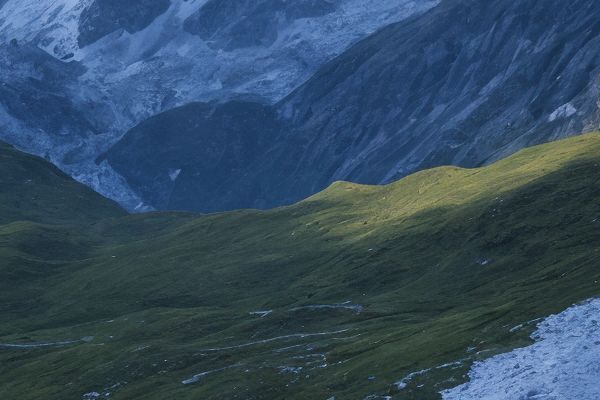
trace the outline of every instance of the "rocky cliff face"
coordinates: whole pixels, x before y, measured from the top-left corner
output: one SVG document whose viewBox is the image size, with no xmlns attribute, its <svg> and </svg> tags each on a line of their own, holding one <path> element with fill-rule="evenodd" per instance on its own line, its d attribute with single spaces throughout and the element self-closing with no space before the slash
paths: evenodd
<svg viewBox="0 0 600 400">
<path fill-rule="evenodd" d="M 124 179 L 117 174 L 107 163 L 95 164 L 96 149 L 107 149 L 111 144 L 110 140 L 115 114 L 109 105 L 102 103 L 89 101 L 84 94 L 79 92 L 78 80 L 85 72 L 85 66 L 76 62 L 64 62 L 53 57 L 35 46 L 12 41 L 8 44 L 0 45 L 0 137 L 21 149 L 42 156 L 60 166 L 65 171 L 107 196 L 118 198 L 125 206 L 134 207 L 141 203 L 141 198 L 130 189 Z"/>
<path fill-rule="evenodd" d="M 527 145 L 597 128 L 600 26 L 596 20 L 600 14 L 600 5 L 589 1 L 570 2 L 522 0 L 518 1 L 497 0 L 488 2 L 470 1 L 449 1 L 426 15 L 407 24 L 395 25 L 364 41 L 323 69 L 309 82 L 280 104 L 281 112 L 295 122 L 310 145 L 303 157 L 305 165 L 311 165 L 314 160 L 329 159 L 333 179 L 344 178 L 369 182 L 387 181 L 425 167 L 444 164 L 472 166 L 503 156 Z"/>
<path fill-rule="evenodd" d="M 132 187 L 136 188 L 147 202 L 160 209 L 195 210 L 202 203 L 202 211 L 208 212 L 242 208 L 267 195 L 261 192 L 261 183 L 255 179 L 251 170 L 265 161 L 264 156 L 283 128 L 273 108 L 252 102 L 232 101 L 222 105 L 201 103 L 192 103 L 149 119 L 130 131 L 107 155 L 109 164 L 126 175 Z"/>
<path fill-rule="evenodd" d="M 562 1 L 510 0 L 479 1 L 449 0 L 425 14 L 389 27 L 362 41 L 322 68 L 306 83 L 274 106 L 284 128 L 276 138 L 239 177 L 226 176 L 218 198 L 246 198 L 245 207 L 269 207 L 297 201 L 340 179 L 364 183 L 388 182 L 422 168 L 446 164 L 470 167 L 494 160 L 525 146 L 598 128 L 598 111 L 600 64 L 600 4 L 579 0 L 565 5 Z M 110 152 L 112 159 L 125 159 L 139 148 L 152 147 L 141 130 L 136 130 L 136 147 L 119 147 Z M 205 210 L 207 206 L 199 199 L 192 209 Z M 118 170 L 129 179 L 133 178 L 127 167 Z M 248 192 L 247 181 L 262 189 Z M 224 135 L 225 131 L 217 130 L 214 135 Z"/>
<path fill-rule="evenodd" d="M 600 5 L 581 0 L 571 2 L 524 0 L 446 0 L 436 7 L 437 1 L 275 0 L 229 2 L 206 0 L 145 3 L 83 0 L 56 1 L 8 0 L 0 10 L 0 36 L 4 41 L 1 97 L 2 129 L 0 136 L 25 150 L 46 156 L 72 175 L 132 209 L 152 207 L 211 211 L 242 207 L 271 207 L 299 200 L 340 179 L 366 183 L 386 183 L 422 168 L 445 164 L 475 166 L 496 159 L 531 144 L 598 128 Z M 350 44 L 381 27 L 402 19 L 357 43 L 340 54 Z M 259 115 L 248 117 L 248 110 L 260 110 Z"/>
<path fill-rule="evenodd" d="M 140 0 L 124 2 L 109 0 L 8 0 L 0 4 L 0 41 L 17 45 L 19 49 L 38 48 L 53 58 L 41 64 L 54 63 L 66 71 L 75 67 L 78 73 L 69 73 L 53 82 L 46 78 L 38 89 L 31 85 L 27 90 L 31 97 L 59 97 L 65 112 L 47 110 L 56 119 L 65 119 L 59 130 L 55 123 L 42 126 L 35 122 L 38 102 L 23 101 L 17 111 L 6 94 L 1 108 L 3 127 L 0 137 L 17 144 L 23 150 L 46 156 L 70 174 L 132 209 L 141 203 L 107 163 L 97 166 L 93 161 L 116 142 L 128 130 L 156 114 L 197 101 L 225 100 L 241 96 L 259 99 L 263 103 L 273 103 L 284 97 L 313 74 L 322 65 L 339 54 L 351 44 L 382 27 L 434 6 L 439 0 L 393 0 L 384 2 L 372 0 L 304 0 L 300 2 L 273 0 L 246 2 L 216 2 L 204 0 Z M 18 55 L 23 63 L 38 69 L 41 55 L 26 51 Z M 30 74 L 6 73 L 4 66 L 1 73 L 8 80 L 28 81 Z M 28 138 L 46 138 L 39 141 Z"/>
<path fill-rule="evenodd" d="M 208 0 L 207 3 L 185 21 L 185 29 L 207 41 L 209 46 L 226 50 L 259 46 L 271 46 L 276 42 L 281 31 L 298 20 L 309 18 L 317 18 L 336 12 L 336 4 L 329 0 L 300 0 L 289 2 L 282 0 Z"/>
</svg>

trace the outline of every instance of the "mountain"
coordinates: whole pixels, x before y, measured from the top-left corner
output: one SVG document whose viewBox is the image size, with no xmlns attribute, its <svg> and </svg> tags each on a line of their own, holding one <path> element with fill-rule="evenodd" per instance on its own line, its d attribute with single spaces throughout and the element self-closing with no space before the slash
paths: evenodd
<svg viewBox="0 0 600 400">
<path fill-rule="evenodd" d="M 0 232 L 0 397 L 24 399 L 198 399 L 244 398 L 249 399 L 382 399 L 438 399 L 442 392 L 445 399 L 459 398 L 453 388 L 465 382 L 472 363 L 528 344 L 536 321 L 598 294 L 600 234 L 598 228 L 600 181 L 600 134 L 590 134 L 531 148 L 480 169 L 445 167 L 422 171 L 387 186 L 369 186 L 340 182 L 298 204 L 269 211 L 238 211 L 220 214 L 160 213 L 125 215 L 114 203 L 103 199 L 41 160 L 5 147 L 0 148 L 2 177 L 11 177 L 10 190 L 3 194 Z M 590 335 L 569 335 L 581 321 L 593 329 L 595 303 L 588 303 L 548 319 L 538 330 L 559 336 L 558 347 Z M 554 390 L 580 371 L 585 365 L 565 369 L 544 387 L 537 387 L 533 378 L 513 387 L 516 398 Z M 510 366 L 492 372 L 495 379 L 525 377 L 529 367 Z M 542 359 L 541 366 L 553 364 L 540 343 L 524 350 Z M 596 354 L 595 347 L 568 354 L 564 365 Z M 576 388 L 583 398 L 594 398 L 594 384 Z M 477 372 L 504 359 L 499 356 L 474 365 Z M 74 200 L 52 202 L 57 187 Z M 464 393 L 477 393 L 480 375 Z M 28 201 L 26 214 L 11 199 Z M 44 201 L 29 201 L 32 193 Z"/>
<path fill-rule="evenodd" d="M 173 197 L 173 201 L 156 203 L 159 208 L 205 211 L 228 210 L 235 206 L 266 208 L 293 203 L 323 189 L 336 180 L 373 184 L 386 183 L 428 167 L 449 164 L 466 167 L 482 165 L 506 156 L 523 147 L 599 128 L 598 112 L 600 64 L 600 28 L 596 21 L 600 15 L 600 4 L 584 0 L 571 2 L 524 0 L 477 1 L 473 0 L 447 0 L 427 12 L 387 27 L 361 41 L 321 68 L 305 83 L 273 106 L 278 121 L 269 122 L 283 127 L 270 145 L 248 151 L 257 152 L 251 159 L 236 160 L 241 169 L 211 166 L 222 183 L 217 191 L 190 190 L 186 195 L 177 185 L 166 185 L 151 195 L 141 195 L 152 205 L 157 197 L 163 199 Z M 138 191 L 164 180 L 170 169 L 180 170 L 186 186 L 200 188 L 208 172 L 203 166 L 203 159 L 196 162 L 185 157 L 178 164 L 179 154 L 189 153 L 188 142 L 166 127 L 183 111 L 167 111 L 152 120 L 164 129 L 161 134 L 144 124 L 132 129 L 103 157 Z M 159 134 L 169 157 L 147 158 Z M 228 124 L 212 131 L 214 136 L 228 136 Z M 209 151 L 221 154 L 225 148 L 197 150 L 205 155 Z"/>
<path fill-rule="evenodd" d="M 305 139 L 314 150 L 306 152 L 304 164 L 324 159 L 332 160 L 326 166 L 334 168 L 333 179 L 344 177 L 359 181 L 389 181 L 418 169 L 447 164 L 471 166 L 502 157 L 526 146 L 594 129 L 598 126 L 598 98 L 597 81 L 600 63 L 597 45 L 600 40 L 600 30 L 595 21 L 600 12 L 600 5 L 587 1 L 574 1 L 567 6 L 561 1 L 540 2 L 533 0 L 497 1 L 449 1 L 418 19 L 388 28 L 359 44 L 322 70 L 281 105 L 284 112 L 303 126 L 303 132 L 310 133 Z M 332 145 L 333 139 L 350 145 L 337 157 L 338 149 Z"/>
<path fill-rule="evenodd" d="M 131 130 L 111 151 L 106 159 L 101 158 L 102 162 L 108 162 L 114 169 L 125 172 L 130 186 L 135 187 L 146 202 L 159 209 L 194 210 L 200 204 L 204 205 L 202 211 L 219 211 L 248 207 L 257 197 L 269 195 L 260 192 L 261 188 L 250 179 L 244 181 L 243 177 L 252 175 L 252 165 L 264 161 L 263 155 L 278 138 L 283 127 L 273 107 L 247 101 L 232 101 L 224 104 L 191 103 L 147 120 Z"/>
<path fill-rule="evenodd" d="M 168 10 L 170 6 L 170 0 L 139 0 L 126 3 L 114 0 L 93 0 L 87 8 L 83 8 L 79 17 L 77 43 L 78 47 L 83 48 L 94 43 L 113 32 L 124 31 L 131 34 L 134 34 L 145 29 L 157 18 Z"/>
<path fill-rule="evenodd" d="M 0 45 L 0 61 L 3 67 L 0 71 L 0 134 L 2 138 L 21 149 L 44 157 L 59 166 L 65 171 L 105 195 L 118 198 L 121 203 L 130 208 L 142 202 L 139 196 L 129 188 L 125 180 L 113 171 L 107 163 L 99 165 L 94 162 L 97 150 L 110 148 L 110 142 L 106 141 L 106 132 L 111 130 L 114 122 L 110 105 L 91 102 L 73 94 L 73 90 L 78 86 L 77 79 L 85 73 L 85 69 L 81 64 L 57 60 L 35 46 L 12 41 L 8 44 Z"/>
<path fill-rule="evenodd" d="M 94 161 L 120 139 L 125 132 L 159 113 L 194 102 L 249 98 L 268 104 L 278 101 L 309 78 L 321 66 L 342 52 L 352 44 L 382 27 L 433 7 L 439 0 L 394 0 L 382 2 L 374 0 L 230 1 L 216 3 L 210 0 L 138 0 L 132 1 L 98 0 L 8 0 L 0 4 L 0 87 L 4 88 L 0 94 L 0 138 L 28 152 L 45 157 L 75 178 L 130 209 L 144 210 L 150 208 L 107 163 L 97 165 Z M 264 27 L 264 31 L 253 38 L 257 26 Z"/>
<path fill-rule="evenodd" d="M 185 21 L 185 30 L 206 40 L 209 46 L 226 50 L 230 50 L 260 46 L 271 46 L 278 40 L 280 31 L 289 25 L 301 19 L 322 17 L 335 12 L 342 2 L 327 0 L 300 0 L 293 2 L 288 2 L 284 0 L 240 1 L 230 1 L 209 0 Z"/>
</svg>

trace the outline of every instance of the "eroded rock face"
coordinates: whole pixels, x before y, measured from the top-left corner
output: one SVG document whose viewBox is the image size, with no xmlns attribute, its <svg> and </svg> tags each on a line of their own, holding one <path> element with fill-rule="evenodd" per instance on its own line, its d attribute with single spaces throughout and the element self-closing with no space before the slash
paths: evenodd
<svg viewBox="0 0 600 400">
<path fill-rule="evenodd" d="M 13 41 L 7 45 L 0 45 L 0 126 L 0 137 L 19 148 L 34 154 L 42 156 L 60 166 L 66 172 L 92 187 L 105 196 L 117 198 L 129 209 L 141 204 L 141 200 L 128 186 L 124 179 L 114 172 L 106 163 L 97 165 L 93 162 L 97 150 L 110 147 L 111 128 L 114 122 L 114 115 L 106 104 L 89 101 L 79 90 L 78 79 L 87 71 L 81 63 L 74 61 L 66 62 L 56 59 L 37 47 Z"/>
<path fill-rule="evenodd" d="M 0 136 L 30 151 L 45 155 L 68 171 L 122 202 L 123 190 L 114 190 L 113 174 L 107 179 L 97 177 L 111 170 L 108 159 L 146 200 L 159 208 L 178 208 L 204 211 L 240 207 L 270 207 L 297 201 L 340 179 L 366 183 L 385 183 L 426 167 L 447 164 L 473 166 L 497 159 L 522 147 L 598 128 L 600 4 L 579 0 L 566 4 L 550 0 L 541 5 L 536 0 L 447 0 L 423 15 L 419 13 L 438 3 L 421 1 L 371 2 L 350 0 L 293 2 L 278 0 L 227 2 L 174 0 L 167 11 L 153 6 L 141 13 L 134 12 L 142 2 L 127 5 L 86 0 L 53 2 L 55 8 L 43 8 L 38 0 L 8 0 L 0 16 L 0 38 L 15 38 L 17 46 L 40 46 L 66 67 L 73 59 L 80 69 L 63 77 L 31 81 L 10 71 L 23 87 L 4 87 L 4 129 Z M 231 139 L 235 145 L 250 148 L 230 154 L 233 167 L 224 164 L 219 177 L 222 183 L 205 191 L 215 197 L 198 196 L 212 168 L 185 155 L 186 169 L 172 165 L 171 160 L 210 139 L 210 135 Z M 198 128 L 170 122 L 180 107 L 195 101 L 227 101 L 241 93 L 260 99 L 226 107 L 211 105 L 223 114 L 210 131 L 202 131 L 203 142 L 188 141 L 180 132 L 193 136 Z M 81 21 L 100 21 L 121 6 L 123 19 L 108 17 L 122 32 L 80 49 L 76 43 Z M 155 144 L 153 123 L 161 127 L 172 158 L 150 158 L 142 171 L 130 162 L 140 154 L 153 154 Z M 322 64 L 363 33 L 410 15 L 414 16 L 364 39 L 321 68 Z M 253 106 L 278 117 L 245 124 L 243 110 Z M 247 127 L 251 137 L 260 136 L 259 124 L 269 127 L 258 145 L 238 140 Z M 97 167 L 93 161 L 135 126 Z M 170 183 L 172 174 L 191 188 L 187 195 Z M 62 134 L 68 123 L 85 134 Z M 23 52 L 29 64 L 39 66 L 34 55 Z M 53 140 L 39 141 L 35 137 L 62 138 L 58 147 Z M 293 89 L 316 70 L 307 83 Z M 28 98 L 16 102 L 17 93 Z M 65 123 L 52 116 L 65 115 Z"/>
<path fill-rule="evenodd" d="M 384 26 L 422 12 L 438 4 L 438 0 L 307 0 L 290 1 L 275 0 L 216 2 L 205 0 L 145 0 L 127 1 L 105 0 L 6 0 L 0 7 L 0 41 L 43 50 L 68 71 L 72 63 L 79 65 L 82 71 L 40 88 L 41 92 L 31 96 L 42 98 L 60 96 L 77 112 L 65 113 L 69 118 L 86 121 L 98 134 L 87 134 L 87 126 L 82 135 L 63 135 L 60 146 L 55 145 L 57 130 L 33 125 L 28 116 L 36 113 L 38 101 L 20 103 L 21 110 L 1 108 L 3 127 L 0 137 L 29 152 L 45 155 L 64 170 L 129 208 L 139 205 L 123 188 L 124 180 L 115 174 L 106 162 L 96 165 L 94 161 L 132 128 L 155 115 L 192 102 L 226 101 L 241 96 L 257 99 L 266 104 L 276 103 L 308 79 L 321 66 L 344 51 L 347 47 Z M 193 34 L 186 31 L 186 24 L 198 29 L 192 22 L 198 17 L 209 33 Z M 30 138 L 46 138 L 50 140 L 30 140 Z"/>
<path fill-rule="evenodd" d="M 449 2 L 412 23 L 390 27 L 356 46 L 336 62 L 323 69 L 308 83 L 281 104 L 281 109 L 301 127 L 311 145 L 304 157 L 307 167 L 315 160 L 330 159 L 334 177 L 366 182 L 385 182 L 422 168 L 444 164 L 471 166 L 505 155 L 522 147 L 590 129 L 596 126 L 598 94 L 600 27 L 596 20 L 600 13 L 600 5 L 586 1 L 571 2 L 565 15 L 565 4 L 559 1 L 540 3 L 531 0 L 513 1 L 498 0 L 490 2 L 465 1 Z"/>
<path fill-rule="evenodd" d="M 479 165 L 506 155 L 526 146 L 598 128 L 598 111 L 600 64 L 600 3 L 578 0 L 566 4 L 558 0 L 541 3 L 534 0 L 497 0 L 484 2 L 472 0 L 448 0 L 428 13 L 389 27 L 362 41 L 322 68 L 305 84 L 275 106 L 286 127 L 244 173 L 243 180 L 264 189 L 248 193 L 240 178 L 231 177 L 219 192 L 220 198 L 245 198 L 247 207 L 268 207 L 291 203 L 322 189 L 337 179 L 364 183 L 385 183 L 423 168 L 447 164 L 469 167 Z M 198 199 L 193 209 L 205 210 L 202 199 Z M 142 140 L 140 147 L 152 146 Z"/>
<path fill-rule="evenodd" d="M 170 7 L 170 0 L 138 0 L 132 1 L 110 0 L 95 0 L 90 6 L 83 11 L 80 17 L 78 42 L 80 47 L 84 47 L 113 32 L 122 29 L 130 33 L 135 33 L 145 28 L 153 22 L 155 18 L 164 13 Z"/>
<path fill-rule="evenodd" d="M 146 121 L 130 131 L 111 151 L 106 157 L 110 164 L 124 173 L 129 183 L 139 191 L 147 202 L 158 208 L 186 210 L 194 209 L 201 203 L 205 212 L 246 207 L 256 199 L 263 197 L 261 182 L 254 180 L 243 180 L 256 165 L 265 162 L 262 158 L 282 130 L 282 126 L 274 109 L 257 103 L 241 101 L 232 101 L 225 104 L 192 103 L 165 113 Z M 235 190 L 235 194 L 223 195 Z"/>
<path fill-rule="evenodd" d="M 469 382 L 441 393 L 444 400 L 467 400 L 487 398 L 537 399 L 555 399 L 572 398 L 584 400 L 597 399 L 600 394 L 600 385 L 596 379 L 600 357 L 598 324 L 597 317 L 600 311 L 600 302 L 597 298 L 574 306 L 558 314 L 550 316 L 541 322 L 532 336 L 534 344 L 475 363 L 469 373 Z"/>
<path fill-rule="evenodd" d="M 287 25 L 298 19 L 319 17 L 333 12 L 337 9 L 334 0 L 298 0 L 294 1 L 282 0 L 209 0 L 207 3 L 185 21 L 185 29 L 189 32 L 197 35 L 208 42 L 211 47 L 220 48 L 230 51 L 234 49 L 257 46 L 271 46 L 278 38 L 278 32 Z"/>
<path fill-rule="evenodd" d="M 65 87 L 86 71 L 79 63 L 62 63 L 35 47 L 31 46 L 21 46 L 14 43 L 0 46 L 0 61 L 3 67 L 0 73 L 0 109 L 4 108 L 7 113 L 20 120 L 27 120 L 26 124 L 38 132 L 52 132 L 54 138 L 81 137 L 98 133 L 98 127 L 84 117 L 70 97 Z M 20 137 L 25 144 L 28 140 L 35 141 L 34 137 L 26 138 L 24 134 Z"/>
</svg>

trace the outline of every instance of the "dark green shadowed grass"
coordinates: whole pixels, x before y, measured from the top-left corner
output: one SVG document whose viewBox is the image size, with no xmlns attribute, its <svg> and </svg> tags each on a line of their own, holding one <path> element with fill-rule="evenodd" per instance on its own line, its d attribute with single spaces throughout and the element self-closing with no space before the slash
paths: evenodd
<svg viewBox="0 0 600 400">
<path fill-rule="evenodd" d="M 56 185 L 34 189 L 40 197 L 58 186 L 61 196 L 86 197 L 89 208 L 67 203 L 36 201 L 14 210 L 10 206 L 31 193 L 22 178 L 15 178 L 10 194 L 2 192 L 0 243 L 0 343 L 27 344 L 87 338 L 69 345 L 20 349 L 0 347 L 0 399 L 80 399 L 87 392 L 110 393 L 111 399 L 330 399 L 362 399 L 370 394 L 393 395 L 395 399 L 435 399 L 439 390 L 461 383 L 471 361 L 527 343 L 527 335 L 535 325 L 528 322 L 600 293 L 600 136 L 593 134 L 528 149 L 488 167 L 470 170 L 448 167 L 424 171 L 382 188 L 341 182 L 297 205 L 265 212 L 251 210 L 204 216 L 176 213 L 125 216 L 120 209 L 59 174 L 37 158 L 31 167 L 60 180 Z M 462 364 L 419 375 L 402 391 L 392 385 L 410 373 L 459 360 Z M 3 176 L 9 176 L 16 162 L 2 162 Z M 28 174 L 26 161 L 17 161 L 19 174 Z M 32 159 L 10 150 L 11 159 Z M 193 384 L 181 383 L 203 372 Z M 264 316 L 252 312 L 273 311 Z M 524 323 L 523 329 L 510 329 Z"/>
</svg>

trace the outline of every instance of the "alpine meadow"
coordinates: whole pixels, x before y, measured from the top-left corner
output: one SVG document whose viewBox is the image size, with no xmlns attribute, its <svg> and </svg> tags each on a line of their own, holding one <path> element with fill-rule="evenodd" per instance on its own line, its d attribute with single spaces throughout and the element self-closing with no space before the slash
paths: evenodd
<svg viewBox="0 0 600 400">
<path fill-rule="evenodd" d="M 600 3 L 587 0 L 195 0 L 0 0 L 0 400 L 597 400 L 600 396 Z"/>
</svg>

